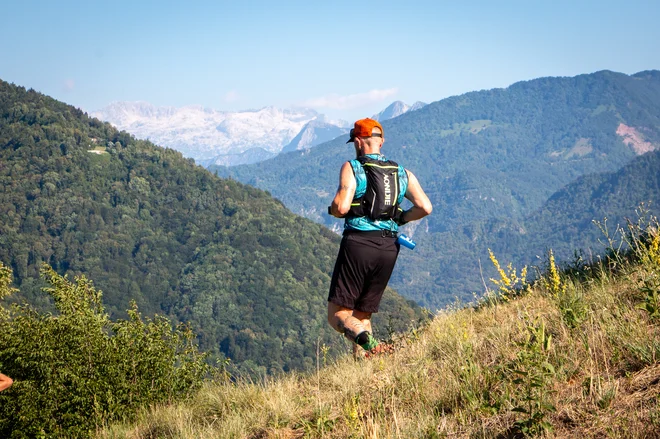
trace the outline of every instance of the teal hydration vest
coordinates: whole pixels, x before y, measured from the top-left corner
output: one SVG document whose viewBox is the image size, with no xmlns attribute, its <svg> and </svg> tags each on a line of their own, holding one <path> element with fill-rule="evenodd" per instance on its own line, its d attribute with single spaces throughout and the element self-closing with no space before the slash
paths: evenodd
<svg viewBox="0 0 660 439">
<path fill-rule="evenodd" d="M 388 160 L 382 154 L 369 154 L 350 161 L 356 180 L 356 191 L 351 205 L 351 209 L 345 220 L 345 229 L 365 231 L 376 231 L 381 230 L 398 231 L 398 226 L 392 218 L 399 205 L 404 199 L 408 184 L 408 178 L 404 168 L 396 163 Z"/>
</svg>

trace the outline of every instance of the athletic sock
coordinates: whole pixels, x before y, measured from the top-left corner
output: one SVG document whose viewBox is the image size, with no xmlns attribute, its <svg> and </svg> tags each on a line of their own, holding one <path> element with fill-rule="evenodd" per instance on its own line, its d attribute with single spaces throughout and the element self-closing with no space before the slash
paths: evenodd
<svg viewBox="0 0 660 439">
<path fill-rule="evenodd" d="M 379 344 L 377 340 L 367 331 L 363 331 L 362 333 L 358 334 L 356 338 L 355 337 L 355 342 L 363 348 L 363 349 L 368 351 L 374 348 Z"/>
</svg>

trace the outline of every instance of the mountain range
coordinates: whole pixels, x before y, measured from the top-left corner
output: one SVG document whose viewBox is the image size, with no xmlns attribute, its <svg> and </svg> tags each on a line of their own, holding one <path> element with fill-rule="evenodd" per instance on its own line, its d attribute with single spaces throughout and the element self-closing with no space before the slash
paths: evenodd
<svg viewBox="0 0 660 439">
<path fill-rule="evenodd" d="M 573 77 L 543 78 L 516 83 L 506 88 L 472 92 L 431 103 L 420 109 L 383 122 L 385 137 L 383 153 L 415 173 L 434 205 L 433 214 L 422 221 L 405 226 L 403 230 L 419 243 L 415 251 L 403 253 L 391 283 L 402 294 L 432 308 L 441 307 L 458 297 L 465 301 L 484 290 L 482 275 L 488 276 L 488 247 L 522 265 L 539 261 L 522 255 L 509 240 L 511 227 L 521 230 L 519 239 L 536 240 L 540 248 L 571 247 L 585 231 L 582 226 L 562 236 L 562 241 L 541 223 L 535 228 L 528 225 L 532 218 L 547 220 L 552 218 L 534 216 L 561 191 L 580 177 L 605 172 L 615 172 L 635 158 L 660 147 L 660 71 L 646 71 L 631 75 L 607 71 Z M 324 214 L 336 188 L 338 168 L 354 153 L 342 137 L 304 152 L 282 154 L 265 162 L 229 168 L 209 167 L 217 173 L 269 191 L 294 212 L 321 223 L 339 232 L 342 222 Z M 634 205 L 647 200 L 649 194 L 638 194 L 629 186 L 625 192 L 628 203 Z M 574 200 L 574 204 L 562 207 L 576 213 L 584 211 L 586 201 Z M 598 212 L 622 219 L 614 207 L 603 206 Z M 591 241 L 594 253 L 603 247 L 597 242 Z M 533 229 L 541 236 L 524 235 L 524 231 Z M 564 212 L 552 212 L 557 217 L 565 217 Z"/>
<path fill-rule="evenodd" d="M 298 134 L 294 137 L 290 143 L 282 148 L 281 153 L 289 152 L 308 149 L 319 144 L 329 141 L 349 132 L 350 129 L 347 124 L 344 126 L 339 126 L 322 118 L 318 118 L 307 123 Z"/>
<path fill-rule="evenodd" d="M 211 161 L 220 156 L 241 154 L 249 149 L 260 148 L 270 153 L 277 153 L 297 135 L 306 124 L 320 115 L 313 110 L 301 108 L 293 109 L 280 109 L 273 107 L 237 112 L 218 111 L 200 106 L 172 107 L 158 107 L 145 102 L 116 102 L 90 115 L 110 122 L 119 129 L 127 131 L 140 139 L 147 139 L 179 151 L 185 156 L 200 161 Z"/>
<path fill-rule="evenodd" d="M 273 157 L 280 153 L 307 149 L 335 138 L 350 131 L 351 123 L 340 120 L 331 120 L 311 109 L 305 108 L 280 109 L 273 107 L 235 112 L 219 111 L 199 106 L 173 107 L 158 107 L 146 102 L 115 102 L 97 111 L 91 112 L 91 116 L 107 121 L 119 129 L 127 131 L 140 139 L 150 140 L 160 145 L 174 149 L 204 166 L 214 165 L 227 166 L 256 163 Z M 411 106 L 397 100 L 373 118 L 383 121 L 420 108 L 425 105 L 419 101 Z"/>
<path fill-rule="evenodd" d="M 422 108 L 428 104 L 418 101 L 414 103 L 414 104 L 410 106 L 401 101 L 395 101 L 387 107 L 382 111 L 372 116 L 372 118 L 380 122 L 397 117 L 410 111 L 415 111 Z"/>
</svg>

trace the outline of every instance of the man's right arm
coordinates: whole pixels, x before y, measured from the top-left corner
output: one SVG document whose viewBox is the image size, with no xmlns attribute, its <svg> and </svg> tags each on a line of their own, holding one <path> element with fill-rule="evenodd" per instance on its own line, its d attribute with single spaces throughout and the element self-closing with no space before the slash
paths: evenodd
<svg viewBox="0 0 660 439">
<path fill-rule="evenodd" d="M 356 183 L 352 167 L 350 162 L 345 162 L 340 171 L 339 186 L 330 207 L 330 214 L 338 218 L 342 218 L 349 212 L 356 188 Z"/>
<path fill-rule="evenodd" d="M 413 206 L 412 208 L 404 212 L 401 217 L 401 223 L 404 224 L 408 222 L 420 219 L 430 214 L 433 208 L 429 199 L 423 190 L 417 179 L 411 171 L 407 170 L 408 178 L 408 186 L 405 197 L 412 202 Z"/>
</svg>

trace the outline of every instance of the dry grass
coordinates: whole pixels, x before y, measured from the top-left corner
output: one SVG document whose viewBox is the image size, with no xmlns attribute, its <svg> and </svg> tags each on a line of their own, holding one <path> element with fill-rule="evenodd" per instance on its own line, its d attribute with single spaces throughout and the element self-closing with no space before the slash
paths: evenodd
<svg viewBox="0 0 660 439">
<path fill-rule="evenodd" d="M 524 437 L 516 422 L 531 418 L 512 409 L 537 405 L 538 418 L 525 424 L 533 428 L 528 435 L 552 438 L 660 438 L 660 328 L 648 312 L 637 307 L 644 299 L 638 284 L 659 268 L 649 264 L 630 266 L 614 275 L 604 269 L 579 281 L 563 278 L 560 294 L 538 285 L 522 296 L 506 302 L 442 312 L 426 328 L 399 338 L 395 354 L 356 362 L 348 355 L 310 375 L 293 374 L 259 383 L 208 383 L 193 399 L 183 403 L 145 410 L 132 425 L 113 425 L 98 433 L 99 438 L 300 438 L 304 437 L 351 438 L 509 438 Z M 536 387 L 521 381 L 521 377 L 537 377 Z"/>
</svg>

